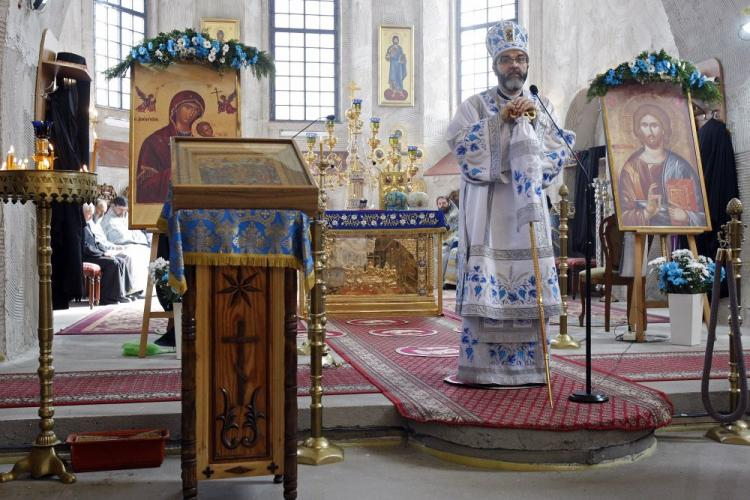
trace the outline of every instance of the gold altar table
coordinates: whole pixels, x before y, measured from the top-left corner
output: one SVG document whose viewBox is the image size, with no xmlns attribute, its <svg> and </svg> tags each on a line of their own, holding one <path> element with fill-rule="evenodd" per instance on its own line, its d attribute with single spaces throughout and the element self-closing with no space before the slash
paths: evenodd
<svg viewBox="0 0 750 500">
<path fill-rule="evenodd" d="M 327 226 L 325 236 L 328 264 L 327 287 L 327 314 L 332 317 L 411 315 L 416 316 L 436 316 L 442 314 L 442 283 L 443 279 L 442 248 L 443 235 L 446 231 L 443 214 L 437 211 L 326 211 Z"/>
</svg>

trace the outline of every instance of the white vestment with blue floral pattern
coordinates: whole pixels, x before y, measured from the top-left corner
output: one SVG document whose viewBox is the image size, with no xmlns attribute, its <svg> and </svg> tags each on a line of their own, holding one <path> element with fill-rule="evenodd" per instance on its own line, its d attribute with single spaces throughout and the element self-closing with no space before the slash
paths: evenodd
<svg viewBox="0 0 750 500">
<path fill-rule="evenodd" d="M 560 296 L 551 240 L 548 209 L 543 189 L 560 173 L 568 155 L 563 140 L 573 143 L 574 135 L 566 131 L 559 134 L 539 106 L 533 123 L 524 116 L 509 124 L 500 117 L 500 110 L 509 102 L 496 87 L 471 97 L 462 103 L 448 129 L 448 141 L 458 161 L 461 172 L 457 296 L 456 311 L 463 319 L 458 379 L 466 383 L 514 385 L 544 382 L 543 358 L 535 349 L 539 334 L 539 319 L 536 299 L 537 289 L 531 254 L 529 223 L 534 223 L 541 274 L 545 320 L 560 313 Z M 542 97 L 548 110 L 554 115 L 554 111 L 546 98 Z"/>
</svg>

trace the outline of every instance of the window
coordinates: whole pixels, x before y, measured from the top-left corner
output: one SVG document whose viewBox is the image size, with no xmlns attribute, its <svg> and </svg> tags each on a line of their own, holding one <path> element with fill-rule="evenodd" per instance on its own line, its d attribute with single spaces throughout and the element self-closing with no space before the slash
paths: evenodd
<svg viewBox="0 0 750 500">
<path fill-rule="evenodd" d="M 143 40 L 145 32 L 145 0 L 94 0 L 96 96 L 96 105 L 125 109 L 130 109 L 130 75 L 129 70 L 124 77 L 107 80 L 103 74 L 105 70 L 117 64 L 129 54 L 132 48 Z"/>
<path fill-rule="evenodd" d="M 338 0 L 272 0 L 270 12 L 271 51 L 275 59 L 276 74 L 271 83 L 271 119 L 309 121 L 332 114 L 338 116 L 338 82 L 339 78 L 338 63 Z"/>
<path fill-rule="evenodd" d="M 487 30 L 492 26 L 503 20 L 511 20 L 516 21 L 518 8 L 517 0 L 457 0 L 457 62 L 458 90 L 459 102 L 496 84 L 496 78 L 492 70 L 492 62 L 487 52 L 485 41 Z"/>
</svg>

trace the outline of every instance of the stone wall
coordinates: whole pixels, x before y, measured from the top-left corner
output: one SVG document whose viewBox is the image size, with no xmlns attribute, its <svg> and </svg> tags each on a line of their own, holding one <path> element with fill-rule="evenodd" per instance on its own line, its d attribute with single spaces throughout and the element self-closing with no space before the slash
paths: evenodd
<svg viewBox="0 0 750 500">
<path fill-rule="evenodd" d="M 749 18 L 741 16 L 740 9 L 745 6 L 734 0 L 714 0 L 710 2 L 695 0 L 662 0 L 669 19 L 670 27 L 682 58 L 697 62 L 716 57 L 721 62 L 724 75 L 725 97 L 727 109 L 726 123 L 731 134 L 737 165 L 737 170 L 741 200 L 746 203 L 750 198 L 750 119 L 750 66 L 747 61 L 750 50 L 750 41 L 742 41 L 738 35 L 739 27 Z M 747 278 L 750 274 L 750 268 L 746 264 L 742 269 L 743 279 L 742 297 L 748 297 L 750 292 L 750 282 Z M 743 262 L 750 262 L 750 245 L 745 244 L 742 256 Z M 746 299 L 744 307 L 750 307 L 750 303 Z M 744 208 L 747 215 L 748 206 Z"/>
<path fill-rule="evenodd" d="M 30 156 L 33 148 L 33 136 L 30 122 L 33 117 L 36 72 L 41 34 L 48 27 L 65 50 L 83 53 L 83 44 L 81 35 L 82 1 L 52 2 L 43 13 L 28 11 L 27 2 L 21 2 L 21 8 L 16 1 L 0 0 L 0 80 L 3 84 L 0 93 L 0 147 L 5 151 L 13 143 L 18 157 Z M 11 359 L 36 345 L 36 331 L 38 319 L 38 291 L 36 249 L 36 219 L 33 205 L 0 204 L 0 354 Z"/>
</svg>

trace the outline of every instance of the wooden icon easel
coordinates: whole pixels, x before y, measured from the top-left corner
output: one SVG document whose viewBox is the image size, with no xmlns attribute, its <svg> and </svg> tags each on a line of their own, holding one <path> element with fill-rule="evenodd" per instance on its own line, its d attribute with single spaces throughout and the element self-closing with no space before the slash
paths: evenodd
<svg viewBox="0 0 750 500">
<path fill-rule="evenodd" d="M 635 275 L 641 273 L 643 264 L 645 243 L 645 238 L 650 234 L 658 235 L 663 238 L 669 235 L 663 233 L 635 232 L 634 254 L 633 263 L 634 275 L 629 324 L 636 337 L 636 342 L 645 342 L 645 323 L 646 319 L 645 310 L 646 304 L 641 300 L 645 291 L 640 288 L 645 285 L 642 279 L 636 279 Z M 695 238 L 696 233 L 682 234 L 687 237 L 689 248 L 695 258 L 699 258 Z M 704 322 L 707 322 L 710 315 L 709 303 L 706 295 L 704 293 L 703 310 L 703 314 Z M 666 252 L 665 244 L 662 244 L 662 254 Z M 662 255 L 669 260 L 670 255 Z"/>
<path fill-rule="evenodd" d="M 150 320 L 156 318 L 173 318 L 173 311 L 152 311 L 151 307 L 154 288 L 154 283 L 150 272 L 149 274 L 145 292 L 144 311 L 141 329 L 139 351 L 139 357 L 142 358 L 146 356 Z M 150 258 L 149 263 L 153 263 L 156 258 L 158 250 L 160 233 L 155 231 L 153 233 Z"/>
</svg>

